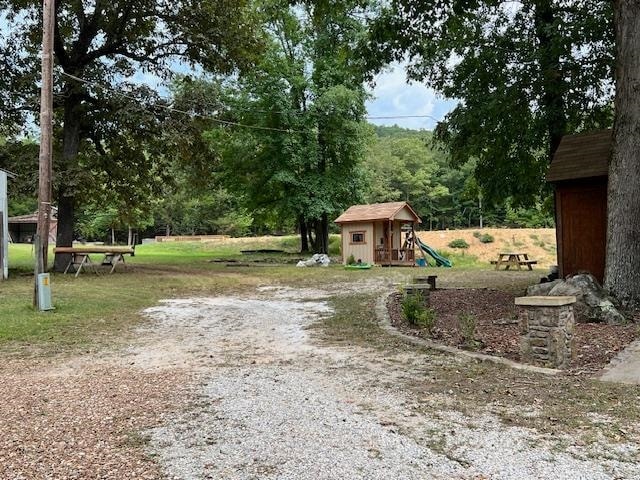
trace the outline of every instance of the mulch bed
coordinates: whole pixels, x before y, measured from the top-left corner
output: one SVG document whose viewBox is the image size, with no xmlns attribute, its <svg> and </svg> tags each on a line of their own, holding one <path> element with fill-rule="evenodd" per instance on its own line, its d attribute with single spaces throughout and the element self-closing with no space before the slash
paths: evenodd
<svg viewBox="0 0 640 480">
<path fill-rule="evenodd" d="M 446 345 L 464 348 L 463 341 L 458 329 L 458 317 L 461 313 L 472 314 L 476 319 L 476 339 L 480 342 L 475 351 L 520 361 L 519 345 L 520 333 L 517 318 L 518 312 L 514 303 L 515 295 L 501 291 L 486 289 L 440 289 L 430 293 L 430 306 L 436 313 L 436 325 L 430 337 L 425 330 L 410 324 L 403 318 L 401 308 L 402 293 L 390 295 L 387 304 L 392 324 L 405 333 L 420 337 L 431 339 Z M 575 345 L 576 355 L 569 370 L 572 374 L 591 374 L 604 368 L 619 351 L 623 349 L 637 337 L 639 325 L 614 326 L 599 324 L 577 323 L 575 331 Z"/>
</svg>

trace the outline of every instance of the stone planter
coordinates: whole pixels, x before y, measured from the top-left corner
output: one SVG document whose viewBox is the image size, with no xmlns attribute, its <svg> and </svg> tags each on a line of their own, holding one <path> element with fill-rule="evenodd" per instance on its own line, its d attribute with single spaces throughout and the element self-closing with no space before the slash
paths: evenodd
<svg viewBox="0 0 640 480">
<path fill-rule="evenodd" d="M 575 320 L 573 306 L 576 301 L 575 296 L 530 296 L 516 298 L 515 304 L 521 307 L 519 315 L 519 322 L 521 330 L 520 344 L 521 358 L 523 362 L 541 365 L 546 367 L 567 368 L 570 364 L 573 353 L 573 341 Z"/>
</svg>

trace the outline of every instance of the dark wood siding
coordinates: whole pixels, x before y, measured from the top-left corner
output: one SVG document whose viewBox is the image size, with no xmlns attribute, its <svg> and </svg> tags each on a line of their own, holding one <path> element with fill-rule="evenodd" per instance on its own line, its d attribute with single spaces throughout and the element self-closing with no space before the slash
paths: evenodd
<svg viewBox="0 0 640 480">
<path fill-rule="evenodd" d="M 565 276 L 583 271 L 591 272 L 601 283 L 604 277 L 606 242 L 606 223 L 607 181 L 605 176 L 581 181 L 563 182 L 556 184 L 556 206 L 558 214 L 557 234 L 558 238 L 558 252 L 560 275 Z"/>
</svg>

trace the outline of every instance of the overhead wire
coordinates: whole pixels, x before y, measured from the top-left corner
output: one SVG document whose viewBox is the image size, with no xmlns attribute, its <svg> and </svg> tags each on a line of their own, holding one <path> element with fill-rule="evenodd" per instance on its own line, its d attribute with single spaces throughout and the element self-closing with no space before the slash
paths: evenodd
<svg viewBox="0 0 640 480">
<path fill-rule="evenodd" d="M 192 118 L 203 118 L 222 125 L 265 131 L 271 131 L 283 133 L 308 133 L 308 131 L 248 124 L 229 120 L 220 119 L 211 115 L 207 115 L 181 109 L 168 105 L 159 103 L 152 105 L 144 105 L 148 110 L 153 109 L 161 109 L 166 111 L 173 112 L 188 116 Z M 62 75 L 84 84 L 107 91 L 135 102 L 140 106 L 140 99 L 134 96 L 113 88 L 94 81 L 84 79 L 75 75 L 65 72 L 61 72 Z M 303 112 L 295 111 L 261 110 L 230 106 L 219 103 L 214 104 L 206 102 L 202 105 L 218 109 L 239 110 L 253 113 L 272 114 L 284 114 L 303 115 Z M 431 115 L 423 114 L 418 114 L 414 115 L 395 115 L 367 116 L 361 118 L 368 120 L 399 119 L 418 118 L 428 118 L 437 121 L 441 121 Z"/>
<path fill-rule="evenodd" d="M 254 125 L 243 124 L 243 123 L 220 119 L 212 116 L 203 115 L 183 110 L 168 105 L 158 104 L 146 107 L 150 108 L 157 108 L 172 112 L 183 114 L 193 118 L 194 117 L 204 118 L 223 125 L 267 131 L 274 131 L 284 133 L 308 133 L 306 131 Z M 70 78 L 81 83 L 105 90 L 138 103 L 140 102 L 140 99 L 99 83 L 84 79 L 79 77 L 62 71 L 62 75 Z"/>
</svg>

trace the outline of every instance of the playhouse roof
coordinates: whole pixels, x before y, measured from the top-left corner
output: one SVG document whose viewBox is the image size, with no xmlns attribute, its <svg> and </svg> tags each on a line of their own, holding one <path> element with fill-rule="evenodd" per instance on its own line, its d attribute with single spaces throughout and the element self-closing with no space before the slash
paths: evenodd
<svg viewBox="0 0 640 480">
<path fill-rule="evenodd" d="M 335 223 L 363 222 L 370 221 L 389 220 L 393 221 L 398 213 L 405 209 L 414 217 L 417 223 L 422 223 L 420 218 L 407 202 L 390 202 L 388 203 L 383 203 L 360 205 L 355 205 L 350 207 L 341 215 L 335 221 Z"/>
<path fill-rule="evenodd" d="M 547 175 L 547 181 L 554 182 L 577 179 L 608 176 L 608 166 L 612 150 L 612 130 L 608 129 L 584 134 L 564 136 L 555 154 Z"/>
</svg>

